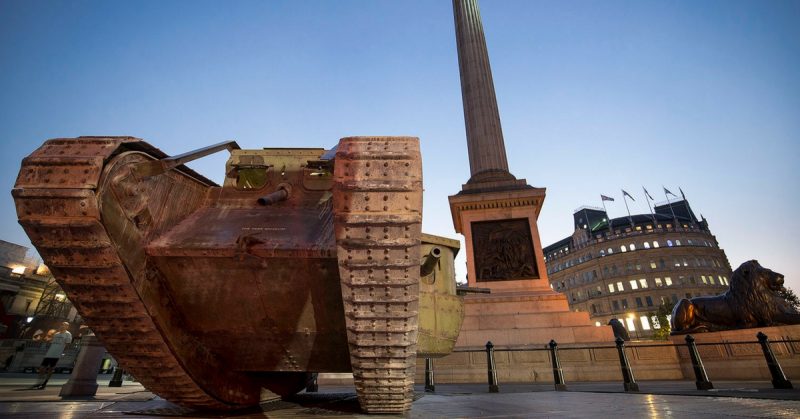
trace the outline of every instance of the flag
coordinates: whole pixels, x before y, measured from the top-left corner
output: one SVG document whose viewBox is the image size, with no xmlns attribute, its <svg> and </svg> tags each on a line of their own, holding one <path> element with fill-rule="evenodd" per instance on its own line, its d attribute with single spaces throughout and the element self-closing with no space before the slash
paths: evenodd
<svg viewBox="0 0 800 419">
<path fill-rule="evenodd" d="M 643 187 L 643 189 L 646 195 L 650 200 L 654 201 L 654 199 L 649 193 L 646 189 L 646 188 Z"/>
<path fill-rule="evenodd" d="M 664 190 L 665 194 L 673 195 L 673 196 L 677 197 L 677 195 L 676 195 L 670 191 L 665 187 L 664 186 Z"/>
<path fill-rule="evenodd" d="M 636 201 L 635 200 L 629 193 L 624 190 L 620 190 L 623 192 L 623 195 L 628 197 L 632 199 L 632 201 Z"/>
<path fill-rule="evenodd" d="M 679 190 L 681 194 L 683 200 L 685 201 L 686 199 L 685 195 L 681 188 L 679 186 Z"/>
<path fill-rule="evenodd" d="M 609 197 L 601 194 L 601 200 L 604 201 L 614 201 L 614 198 Z"/>
</svg>

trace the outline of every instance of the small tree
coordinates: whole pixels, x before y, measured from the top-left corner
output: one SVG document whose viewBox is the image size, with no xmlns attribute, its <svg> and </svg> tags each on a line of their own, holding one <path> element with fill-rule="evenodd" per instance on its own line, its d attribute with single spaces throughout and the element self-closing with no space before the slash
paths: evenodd
<svg viewBox="0 0 800 419">
<path fill-rule="evenodd" d="M 671 332 L 671 327 L 667 316 L 671 314 L 672 306 L 666 302 L 662 302 L 655 313 L 650 313 L 648 314 L 651 318 L 655 316 L 659 326 L 659 328 L 654 328 L 652 338 L 655 340 L 668 340 Z"/>
<path fill-rule="evenodd" d="M 800 312 L 800 300 L 797 296 L 793 291 L 793 290 L 787 287 L 784 287 L 776 293 L 780 296 L 786 300 L 790 307 L 796 311 Z"/>
</svg>

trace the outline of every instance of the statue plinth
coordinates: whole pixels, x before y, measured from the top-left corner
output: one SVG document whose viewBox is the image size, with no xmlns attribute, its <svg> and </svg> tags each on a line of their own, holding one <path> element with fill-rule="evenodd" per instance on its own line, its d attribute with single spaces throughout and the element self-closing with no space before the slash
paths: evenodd
<svg viewBox="0 0 800 419">
<path fill-rule="evenodd" d="M 466 184 L 460 193 L 449 197 L 450 207 L 455 230 L 465 236 L 467 259 L 467 278 L 469 286 L 488 288 L 495 290 L 543 291 L 553 293 L 549 286 L 537 224 L 538 216 L 545 197 L 545 189 L 528 186 L 524 179 L 511 182 L 493 182 Z"/>
</svg>

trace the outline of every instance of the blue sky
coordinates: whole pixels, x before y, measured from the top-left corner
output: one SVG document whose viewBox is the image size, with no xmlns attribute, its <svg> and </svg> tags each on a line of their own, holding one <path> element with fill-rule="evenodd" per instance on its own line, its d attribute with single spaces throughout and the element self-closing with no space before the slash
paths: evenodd
<svg viewBox="0 0 800 419">
<path fill-rule="evenodd" d="M 245 1 L 227 2 L 85 1 L 65 2 L 0 0 L 0 183 L 8 191 L 0 196 L 0 239 L 30 245 L 17 222 L 10 194 L 21 160 L 48 138 L 84 135 L 131 135 L 143 138 L 172 155 L 230 138 L 246 148 L 334 145 L 340 137 L 355 135 L 411 135 L 421 137 L 425 182 L 424 230 L 456 238 L 446 201 L 469 177 L 451 5 L 450 1 Z M 619 198 L 607 208 L 613 217 L 626 215 L 619 191 L 623 187 L 637 198 L 630 210 L 648 212 L 640 190 L 643 184 L 661 201 L 660 187 L 683 188 L 695 212 L 704 214 L 733 266 L 752 258 L 786 275 L 789 286 L 800 288 L 799 206 L 800 103 L 800 2 L 678 1 L 484 1 L 480 3 L 512 174 L 548 190 L 539 225 L 545 246 L 572 233 L 572 210 L 584 204 L 599 206 L 600 193 Z M 217 155 L 190 165 L 218 182 L 222 179 L 225 156 Z M 463 257 L 456 266 L 463 277 Z"/>
</svg>

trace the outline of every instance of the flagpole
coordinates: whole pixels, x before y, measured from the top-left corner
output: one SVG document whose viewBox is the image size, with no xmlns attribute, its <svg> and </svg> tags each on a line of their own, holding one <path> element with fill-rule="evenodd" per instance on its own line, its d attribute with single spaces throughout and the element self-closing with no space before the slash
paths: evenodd
<svg viewBox="0 0 800 419">
<path fill-rule="evenodd" d="M 605 200 L 601 198 L 601 202 L 605 213 L 607 218 L 607 223 L 609 227 L 609 234 L 612 235 L 613 235 L 613 233 L 611 223 L 611 218 L 609 215 L 605 206 Z"/>
<path fill-rule="evenodd" d="M 662 185 L 663 190 L 664 188 L 665 198 L 667 199 L 670 210 L 673 217 L 674 228 L 677 229 L 677 219 L 676 217 L 667 193 L 667 189 Z"/>
<path fill-rule="evenodd" d="M 694 218 L 691 215 L 691 211 L 689 210 L 689 206 L 688 201 L 685 196 L 685 194 L 679 186 L 679 190 L 684 201 L 684 205 L 685 205 L 687 211 L 687 215 L 689 215 L 690 222 L 694 227 L 695 222 Z"/>
<path fill-rule="evenodd" d="M 623 198 L 626 208 L 626 210 L 628 214 L 630 224 L 632 229 L 634 229 L 634 224 L 630 213 L 629 208 L 627 204 L 626 195 L 627 193 L 623 190 L 622 189 L 623 194 Z"/>
<path fill-rule="evenodd" d="M 652 207 L 650 203 L 649 195 L 643 185 L 643 191 L 644 191 L 649 210 L 650 210 L 652 219 L 654 224 L 653 225 L 653 229 L 657 228 L 657 224 Z"/>
</svg>

